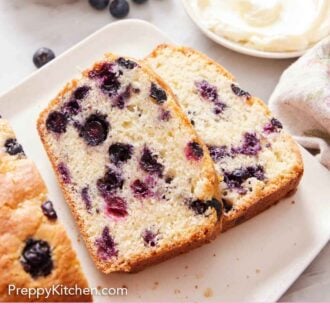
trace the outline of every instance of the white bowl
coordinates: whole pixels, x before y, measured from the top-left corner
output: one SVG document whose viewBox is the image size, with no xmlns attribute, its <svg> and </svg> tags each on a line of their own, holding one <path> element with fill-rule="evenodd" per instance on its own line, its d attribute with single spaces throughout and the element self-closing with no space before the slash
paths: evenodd
<svg viewBox="0 0 330 330">
<path fill-rule="evenodd" d="M 240 53 L 252 56 L 264 58 L 280 59 L 291 58 L 299 57 L 305 53 L 308 49 L 298 51 L 278 52 L 272 52 L 259 50 L 245 46 L 242 44 L 237 42 L 231 41 L 211 31 L 204 26 L 203 25 L 200 20 L 195 13 L 190 4 L 188 0 L 181 0 L 187 13 L 194 22 L 204 34 L 217 43 L 227 48 Z"/>
</svg>

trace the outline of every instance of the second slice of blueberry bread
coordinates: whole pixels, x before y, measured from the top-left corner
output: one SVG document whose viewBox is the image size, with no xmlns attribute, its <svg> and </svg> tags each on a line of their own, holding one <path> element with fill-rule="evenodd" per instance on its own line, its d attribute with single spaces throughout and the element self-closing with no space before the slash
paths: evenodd
<svg viewBox="0 0 330 330">
<path fill-rule="evenodd" d="M 84 72 L 81 78 L 68 84 L 41 114 L 38 121 L 38 129 L 68 203 L 81 230 L 88 248 L 97 266 L 105 273 L 120 271 L 130 272 L 188 250 L 210 240 L 220 231 L 222 208 L 219 195 L 217 175 L 206 147 L 198 137 L 187 118 L 181 111 L 167 86 L 147 68 L 133 60 L 108 54 L 103 60 Z"/>
<path fill-rule="evenodd" d="M 180 104 L 198 133 L 207 145 L 219 173 L 223 178 L 221 185 L 225 212 L 223 228 L 227 229 L 248 219 L 262 211 L 296 188 L 303 173 L 303 163 L 298 147 L 293 139 L 284 131 L 281 123 L 273 117 L 269 110 L 263 102 L 242 89 L 237 83 L 229 72 L 206 56 L 190 48 L 167 45 L 160 45 L 146 60 L 147 64 L 168 83 L 177 97 Z"/>
</svg>

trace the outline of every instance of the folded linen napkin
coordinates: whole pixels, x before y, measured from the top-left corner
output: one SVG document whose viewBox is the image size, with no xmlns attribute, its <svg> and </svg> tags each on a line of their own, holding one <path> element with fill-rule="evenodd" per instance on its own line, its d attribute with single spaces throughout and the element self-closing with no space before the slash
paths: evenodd
<svg viewBox="0 0 330 330">
<path fill-rule="evenodd" d="M 330 38 L 329 36 L 311 49 L 288 68 L 282 75 L 279 82 L 269 100 L 269 105 L 274 114 L 282 121 L 288 131 L 295 136 L 296 139 L 300 144 L 314 153 L 320 162 L 330 170 Z"/>
</svg>

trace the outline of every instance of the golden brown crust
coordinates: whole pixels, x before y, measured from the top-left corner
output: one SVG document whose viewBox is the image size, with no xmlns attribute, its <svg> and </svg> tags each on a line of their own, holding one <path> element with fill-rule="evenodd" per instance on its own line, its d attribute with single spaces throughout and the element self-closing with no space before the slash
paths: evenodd
<svg viewBox="0 0 330 330">
<path fill-rule="evenodd" d="M 41 177 L 32 161 L 20 156 L 11 156 L 1 150 L 2 144 L 0 150 L 0 269 L 0 301 L 5 302 L 90 302 L 93 298 L 89 295 L 81 295 L 73 296 L 52 294 L 48 298 L 44 295 L 39 297 L 33 296 L 29 299 L 26 295 L 16 295 L 8 292 L 8 286 L 13 284 L 17 288 L 45 288 L 49 289 L 54 285 L 62 285 L 68 287 L 88 288 L 88 284 L 83 274 L 75 253 L 71 247 L 71 243 L 59 221 L 51 221 L 42 214 L 41 206 L 47 199 L 47 190 Z M 52 248 L 52 259 L 54 263 L 54 267 L 50 275 L 45 277 L 41 276 L 34 279 L 24 270 L 20 261 L 22 251 L 28 238 L 47 241 Z M 1 144 L 9 137 L 14 138 L 14 134 L 6 121 L 0 119 L 0 140 Z"/>
<path fill-rule="evenodd" d="M 183 253 L 212 240 L 222 230 L 222 218 L 216 221 L 217 217 L 215 209 L 210 217 L 213 221 L 210 220 L 210 224 L 205 226 L 184 241 L 182 241 L 176 246 L 169 246 L 160 250 L 151 251 L 135 258 L 123 264 L 113 266 L 107 262 L 101 262 L 95 253 L 95 248 L 90 241 L 84 227 L 83 221 L 78 212 L 75 204 L 68 190 L 56 168 L 59 161 L 51 150 L 47 136 L 47 131 L 45 127 L 46 118 L 51 110 L 60 102 L 67 93 L 73 91 L 77 84 L 75 79 L 71 83 L 67 84 L 64 88 L 40 115 L 37 122 L 37 128 L 41 139 L 52 165 L 66 200 L 76 221 L 84 239 L 86 245 L 98 269 L 105 273 L 118 272 L 133 272 L 142 269 L 148 265 L 154 264 Z M 181 119 L 183 124 L 190 132 L 196 136 L 196 140 L 203 148 L 205 156 L 203 172 L 209 183 L 204 191 L 205 195 L 211 195 L 220 200 L 221 199 L 218 187 L 219 182 L 214 167 L 213 162 L 208 153 L 207 148 L 204 143 L 197 135 L 190 122 L 179 106 L 174 95 L 169 87 L 148 67 L 139 63 L 144 71 L 150 76 L 151 80 L 160 85 L 166 92 L 168 96 L 168 105 L 173 109 L 175 114 Z M 105 61 L 103 60 L 93 65 L 92 69 L 84 70 L 83 75 L 87 75 L 89 71 L 94 69 Z M 117 56 L 110 54 L 106 54 L 104 59 L 110 61 L 115 60 Z M 211 222 L 216 222 L 215 227 Z"/>
<path fill-rule="evenodd" d="M 288 146 L 296 156 L 296 164 L 294 168 L 282 173 L 282 175 L 268 182 L 266 188 L 260 191 L 241 208 L 224 215 L 223 224 L 223 232 L 247 220 L 260 213 L 278 201 L 292 191 L 296 189 L 300 181 L 304 171 L 303 161 L 298 147 L 296 143 L 290 135 L 286 134 L 285 138 Z M 235 78 L 230 72 L 204 54 L 197 51 L 189 47 L 177 46 L 166 44 L 161 44 L 154 49 L 150 55 L 143 61 L 146 62 L 148 58 L 155 58 L 159 52 L 167 48 L 174 49 L 181 52 L 185 55 L 190 56 L 188 55 L 196 54 L 206 61 L 208 65 L 214 66 L 220 75 L 222 75 L 234 82 Z M 267 115 L 270 115 L 270 111 L 264 102 L 258 98 L 252 96 L 247 101 L 249 105 L 253 105 L 255 103 L 259 104 Z"/>
</svg>

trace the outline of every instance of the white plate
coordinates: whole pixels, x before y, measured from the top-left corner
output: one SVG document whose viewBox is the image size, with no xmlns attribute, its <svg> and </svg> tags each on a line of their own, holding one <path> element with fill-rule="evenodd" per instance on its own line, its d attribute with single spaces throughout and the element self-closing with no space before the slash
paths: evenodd
<svg viewBox="0 0 330 330">
<path fill-rule="evenodd" d="M 10 120 L 28 156 L 35 160 L 50 190 L 50 197 L 54 202 L 57 210 L 66 227 L 81 260 L 91 287 L 117 287 L 126 285 L 129 293 L 127 297 L 96 297 L 95 301 L 260 301 L 276 301 L 321 250 L 330 237 L 330 175 L 315 159 L 304 151 L 306 171 L 298 192 L 250 221 L 224 234 L 212 243 L 189 253 L 149 268 L 137 274 L 114 274 L 106 276 L 98 272 L 90 258 L 82 241 L 78 240 L 79 235 L 73 219 L 65 202 L 35 128 L 37 116 L 64 83 L 78 74 L 81 68 L 89 67 L 95 60 L 100 59 L 105 52 L 112 52 L 135 57 L 142 57 L 148 54 L 157 44 L 170 41 L 165 35 L 149 23 L 135 20 L 125 20 L 105 27 L 56 59 L 48 65 L 35 73 L 11 91 L 0 97 L 0 113 Z"/>
<path fill-rule="evenodd" d="M 199 28 L 204 34 L 217 43 L 227 48 L 243 54 L 257 57 L 266 58 L 278 59 L 293 58 L 299 57 L 305 53 L 308 49 L 303 50 L 299 51 L 281 52 L 271 52 L 258 50 L 250 47 L 245 46 L 240 43 L 232 41 L 213 32 L 206 28 L 199 19 L 196 15 L 190 3 L 191 0 L 182 0 L 185 9 L 187 13 L 193 21 Z"/>
</svg>

